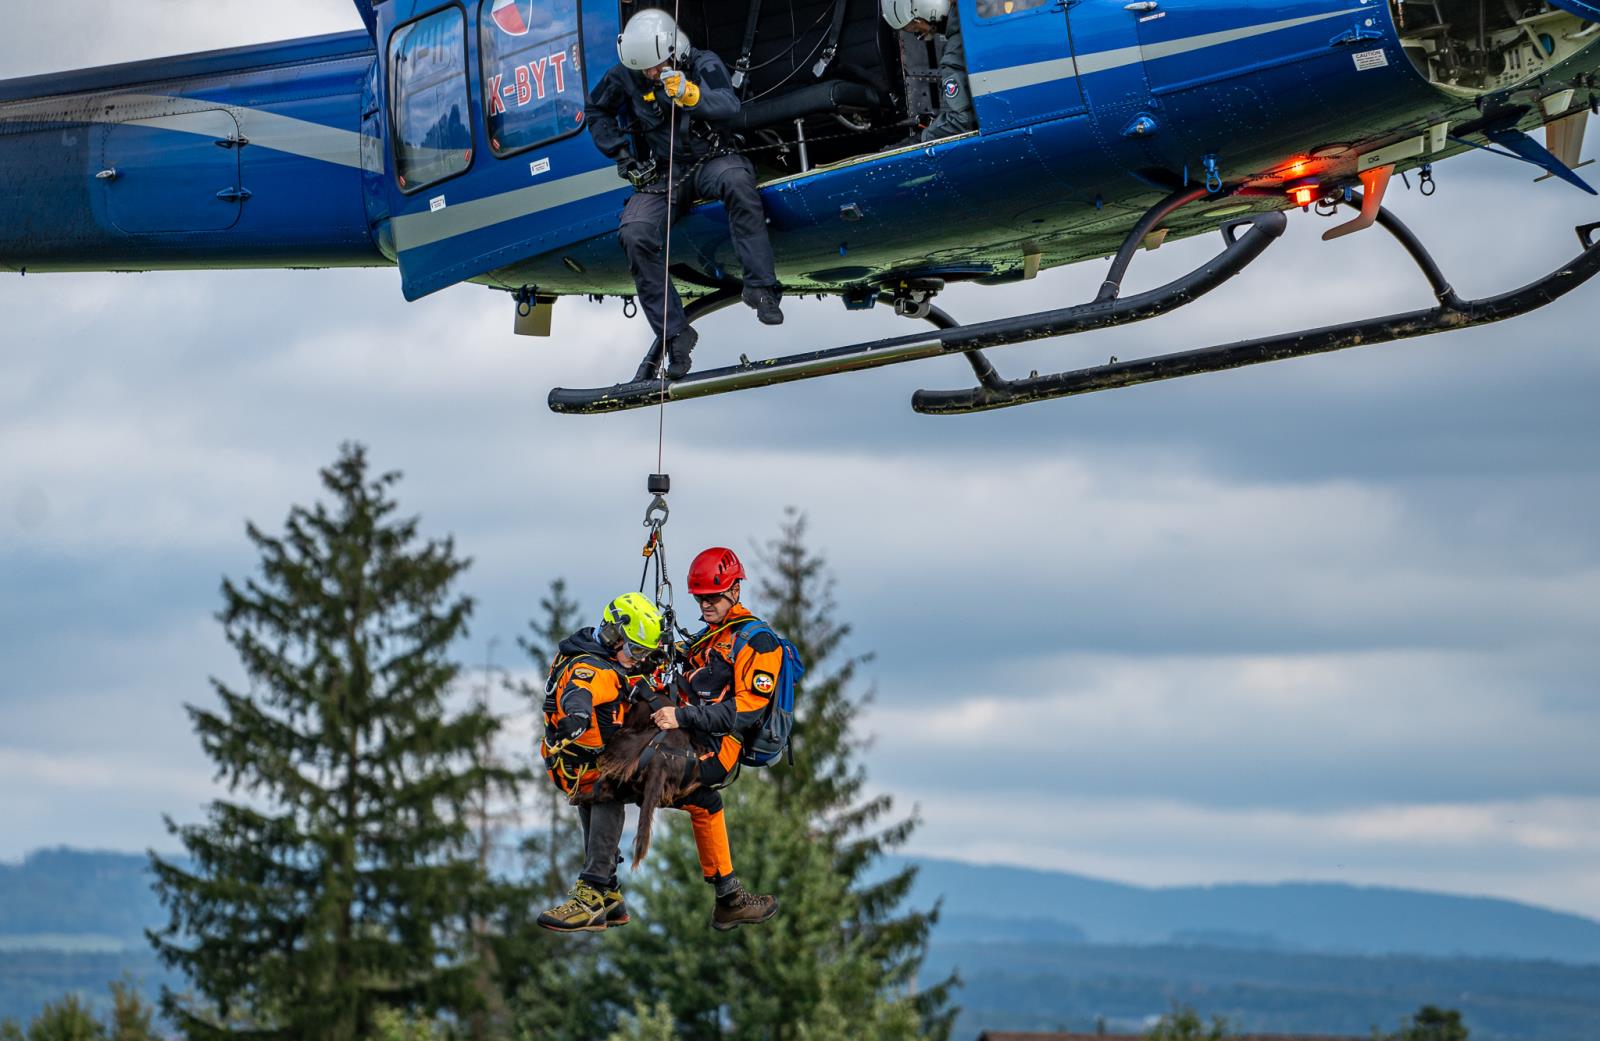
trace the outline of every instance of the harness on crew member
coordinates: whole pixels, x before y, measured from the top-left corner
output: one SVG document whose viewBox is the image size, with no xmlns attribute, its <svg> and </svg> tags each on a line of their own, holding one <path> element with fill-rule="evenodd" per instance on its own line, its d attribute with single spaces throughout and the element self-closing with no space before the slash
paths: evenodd
<svg viewBox="0 0 1600 1041">
<path fill-rule="evenodd" d="M 547 768 L 558 785 L 571 795 L 592 777 L 603 747 L 581 744 L 582 733 L 557 741 L 552 740 L 564 715 L 559 701 L 569 673 L 580 667 L 615 673 L 620 689 L 612 725 L 620 724 L 630 704 L 646 699 L 653 684 L 625 671 L 613 660 L 590 653 L 558 654 L 552 664 L 542 707 L 546 734 L 542 750 Z M 643 661 L 657 677 L 668 675 L 676 664 L 677 644 L 672 635 L 677 629 L 671 580 L 667 568 L 662 530 L 671 512 L 664 498 L 670 489 L 670 478 L 664 474 L 651 474 L 646 485 L 653 498 L 645 513 L 644 525 L 649 531 L 642 552 L 645 562 L 640 581 L 641 595 L 648 579 L 652 562 L 655 566 L 654 605 L 661 614 L 662 632 L 667 635 L 662 647 Z M 605 647 L 619 647 L 624 643 L 627 617 L 621 615 L 621 624 L 613 620 L 609 606 L 606 618 L 596 631 L 596 640 Z M 601 727 L 598 705 L 591 727 Z"/>
<path fill-rule="evenodd" d="M 741 766 L 766 767 L 785 757 L 792 766 L 793 756 L 791 743 L 796 686 L 805 673 L 806 668 L 794 644 L 774 631 L 766 622 L 756 618 L 743 618 L 704 633 L 697 642 L 703 644 L 733 629 L 732 661 L 737 662 L 742 652 L 756 636 L 764 633 L 773 637 L 782 652 L 782 660 L 771 691 L 761 691 L 768 696 L 768 702 L 757 724 L 741 736 L 742 747 L 738 762 Z"/>
<path fill-rule="evenodd" d="M 546 768 L 552 779 L 563 792 L 572 797 L 594 778 L 601 748 L 582 744 L 580 734 L 556 741 L 552 740 L 564 715 L 559 700 L 569 674 L 580 668 L 588 668 L 591 672 L 606 671 L 618 672 L 619 681 L 626 686 L 627 680 L 612 662 L 592 654 L 581 653 L 558 655 L 553 662 L 545 687 L 545 695 L 542 706 L 545 731 L 541 752 Z M 591 720 L 591 726 L 598 726 L 598 720 Z"/>
<path fill-rule="evenodd" d="M 634 191 L 644 194 L 667 194 L 670 208 L 671 195 L 684 185 L 689 184 L 698 169 L 712 159 L 739 154 L 739 149 L 727 140 L 719 128 L 697 120 L 686 120 L 685 132 L 704 146 L 704 150 L 682 169 L 675 171 L 676 134 L 679 118 L 676 104 L 669 98 L 660 100 L 657 93 L 665 88 L 655 87 L 643 96 L 656 114 L 669 123 L 669 153 L 664 170 L 659 156 L 651 154 L 636 163 L 627 176 Z M 636 127 L 631 134 L 635 156 L 646 156 L 648 149 L 646 127 Z M 675 63 L 661 72 L 662 81 L 673 75 L 687 75 L 693 72 L 691 58 L 686 69 L 679 70 Z M 737 73 L 731 85 L 737 90 L 739 83 Z"/>
</svg>

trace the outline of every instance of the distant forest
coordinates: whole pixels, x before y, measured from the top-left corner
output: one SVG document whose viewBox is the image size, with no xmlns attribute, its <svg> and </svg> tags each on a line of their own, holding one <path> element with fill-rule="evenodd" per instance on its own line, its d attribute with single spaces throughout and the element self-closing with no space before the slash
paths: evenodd
<svg viewBox="0 0 1600 1041">
<path fill-rule="evenodd" d="M 923 970 L 937 977 L 958 967 L 964 984 L 955 995 L 960 1009 L 951 1041 L 973 1041 L 983 1029 L 1093 1031 L 1100 1020 L 1112 1031 L 1136 1032 L 1178 1000 L 1249 1030 L 1369 1036 L 1373 1026 L 1388 1031 L 1424 1003 L 1444 1003 L 1461 1010 L 1473 1041 L 1591 1041 L 1600 1036 L 1600 968 L 1525 961 L 1317 955 L 1166 945 L 1128 946 L 1094 944 L 943 943 L 932 943 Z M 27 1019 L 67 992 L 78 991 L 103 1012 L 109 1007 L 108 982 L 128 975 L 152 1001 L 162 982 L 175 987 L 182 981 L 164 971 L 151 953 L 138 949 L 117 954 L 0 950 L 0 1018 Z"/>
<path fill-rule="evenodd" d="M 250 578 L 224 580 L 220 620 L 252 683 L 189 708 L 203 750 L 255 805 L 214 799 L 201 821 L 168 822 L 173 857 L 46 850 L 0 869 L 0 1041 L 110 1037 L 92 1017 L 139 1028 L 111 1033 L 119 1041 L 149 1036 L 150 1016 L 115 985 L 132 987 L 159 1007 L 164 1025 L 195 1039 L 485 1041 L 967 1041 L 985 1029 L 1143 1029 L 1179 1005 L 1243 1030 L 1373 1036 L 1428 1005 L 1460 1011 L 1474 1041 L 1595 1041 L 1600 1020 L 1600 922 L 1505 901 L 1332 885 L 1226 886 L 1156 890 L 1050 872 L 906 858 L 918 822 L 868 786 L 864 737 L 851 729 L 868 694 L 823 558 L 807 546 L 805 517 L 791 510 L 756 561 L 749 599 L 809 666 L 795 709 L 794 759 L 747 773 L 724 796 L 738 828 L 739 872 L 756 891 L 781 891 L 782 915 L 765 927 L 712 936 L 721 900 L 682 814 L 665 814 L 645 865 L 625 881 L 638 923 L 600 921 L 603 933 L 558 937 L 534 926 L 533 915 L 564 898 L 586 855 L 575 812 L 528 763 L 502 764 L 493 742 L 503 723 L 483 702 L 461 705 L 459 647 L 473 606 L 458 584 L 469 565 L 449 537 L 426 538 L 393 497 L 400 475 L 369 471 L 364 447 L 349 444 L 323 473 L 324 499 L 290 511 L 283 536 L 247 528 L 261 562 Z M 596 615 L 555 577 L 518 644 L 543 674 L 565 635 Z M 506 682 L 526 712 L 543 703 L 543 683 Z M 1446 956 L 1460 950 L 1567 958 L 1565 962 Z"/>
</svg>

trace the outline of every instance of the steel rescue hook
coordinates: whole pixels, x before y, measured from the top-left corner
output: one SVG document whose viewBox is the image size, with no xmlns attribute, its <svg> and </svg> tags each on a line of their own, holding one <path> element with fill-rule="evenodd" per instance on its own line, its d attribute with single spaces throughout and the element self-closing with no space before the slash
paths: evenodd
<svg viewBox="0 0 1600 1041">
<path fill-rule="evenodd" d="M 645 560 L 640 582 L 640 591 L 644 592 L 644 585 L 653 560 L 656 569 L 655 602 L 663 617 L 663 629 L 668 635 L 667 647 L 668 665 L 670 669 L 676 641 L 671 634 L 677 632 L 672 585 L 665 558 L 665 545 L 662 535 L 662 530 L 670 515 L 670 509 L 665 498 L 670 490 L 670 476 L 665 474 L 650 474 L 647 480 L 647 491 L 652 497 L 645 514 L 643 524 L 649 531 L 641 553 Z"/>
</svg>

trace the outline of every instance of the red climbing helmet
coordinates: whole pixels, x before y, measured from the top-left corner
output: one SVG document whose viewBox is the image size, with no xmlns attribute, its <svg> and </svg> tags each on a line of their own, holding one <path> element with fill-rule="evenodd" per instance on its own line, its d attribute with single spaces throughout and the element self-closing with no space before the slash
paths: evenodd
<svg viewBox="0 0 1600 1041">
<path fill-rule="evenodd" d="M 736 582 L 745 578 L 746 574 L 736 554 L 730 549 L 723 547 L 712 547 L 703 551 L 695 557 L 689 568 L 687 585 L 690 593 L 696 595 L 723 593 L 730 589 Z"/>
</svg>

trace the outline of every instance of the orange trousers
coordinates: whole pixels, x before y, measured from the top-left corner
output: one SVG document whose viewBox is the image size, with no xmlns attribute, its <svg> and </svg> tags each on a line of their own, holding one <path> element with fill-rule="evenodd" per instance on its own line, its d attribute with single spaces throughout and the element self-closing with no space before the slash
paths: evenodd
<svg viewBox="0 0 1600 1041">
<path fill-rule="evenodd" d="M 733 874 L 733 865 L 722 799 L 719 791 L 701 788 L 685 797 L 673 806 L 685 810 L 690 814 L 694 838 L 703 876 L 710 881 Z"/>
</svg>

